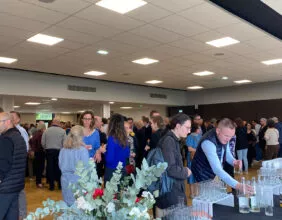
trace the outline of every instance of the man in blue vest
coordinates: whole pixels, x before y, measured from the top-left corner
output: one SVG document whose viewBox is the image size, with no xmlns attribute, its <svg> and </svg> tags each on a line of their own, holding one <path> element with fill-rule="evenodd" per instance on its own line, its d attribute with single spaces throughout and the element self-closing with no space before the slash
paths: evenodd
<svg viewBox="0 0 282 220">
<path fill-rule="evenodd" d="M 217 176 L 224 182 L 228 185 L 235 189 L 239 190 L 243 190 L 243 185 L 230 176 L 228 173 L 223 170 L 223 164 L 226 162 L 233 166 L 237 166 L 242 167 L 242 161 L 234 159 L 234 158 L 230 151 L 229 142 L 235 134 L 235 130 L 236 126 L 234 122 L 227 118 L 223 118 L 225 119 L 220 120 L 217 127 L 212 129 L 205 134 L 202 138 L 199 143 L 194 157 L 192 163 L 192 172 L 197 182 L 213 179 Z M 252 192 L 252 186 L 246 186 L 248 193 Z"/>
<path fill-rule="evenodd" d="M 0 219 L 15 220 L 19 219 L 19 193 L 24 189 L 25 173 L 26 159 L 27 153 L 26 148 L 26 144 L 18 129 L 14 127 L 11 114 L 3 112 L 4 113 L 0 113 L 0 174 Z"/>
</svg>

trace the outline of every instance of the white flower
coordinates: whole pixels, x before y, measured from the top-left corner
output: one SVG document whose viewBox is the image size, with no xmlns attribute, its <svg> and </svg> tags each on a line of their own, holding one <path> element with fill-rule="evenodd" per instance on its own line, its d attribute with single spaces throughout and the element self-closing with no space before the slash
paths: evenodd
<svg viewBox="0 0 282 220">
<path fill-rule="evenodd" d="M 153 199 L 154 198 L 152 194 L 151 193 L 147 191 L 143 191 L 142 193 L 142 197 L 150 199 Z"/>
<path fill-rule="evenodd" d="M 107 204 L 106 208 L 108 213 L 111 213 L 115 211 L 115 204 L 112 202 L 111 202 Z"/>
<path fill-rule="evenodd" d="M 85 201 L 84 197 L 80 196 L 82 197 L 79 197 L 76 201 L 77 208 L 80 209 L 88 211 L 92 211 L 94 209 L 90 204 L 89 202 Z"/>
<path fill-rule="evenodd" d="M 135 207 L 133 208 L 132 209 L 129 214 L 131 216 L 135 216 L 139 217 L 139 216 L 141 213 L 139 209 Z"/>
</svg>

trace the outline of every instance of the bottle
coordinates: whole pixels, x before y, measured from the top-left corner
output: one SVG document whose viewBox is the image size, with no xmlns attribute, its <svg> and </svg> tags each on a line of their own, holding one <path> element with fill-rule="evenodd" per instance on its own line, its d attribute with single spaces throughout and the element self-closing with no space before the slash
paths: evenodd
<svg viewBox="0 0 282 220">
<path fill-rule="evenodd" d="M 241 179 L 241 183 L 243 187 L 243 191 L 241 193 L 240 191 L 238 196 L 239 202 L 239 212 L 242 213 L 248 213 L 250 212 L 249 199 L 248 194 L 247 196 L 245 188 L 246 184 L 245 177 L 242 177 Z"/>
<path fill-rule="evenodd" d="M 258 202 L 257 195 L 256 178 L 254 177 L 252 177 L 251 185 L 253 188 L 254 192 L 250 197 L 250 211 L 254 213 L 260 212 L 260 208 Z"/>
</svg>

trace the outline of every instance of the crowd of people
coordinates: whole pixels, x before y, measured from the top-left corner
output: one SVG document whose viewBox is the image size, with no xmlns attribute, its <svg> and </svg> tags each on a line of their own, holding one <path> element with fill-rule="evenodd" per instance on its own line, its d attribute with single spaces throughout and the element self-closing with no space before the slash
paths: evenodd
<svg viewBox="0 0 282 220">
<path fill-rule="evenodd" d="M 151 151 L 156 148 L 161 149 L 164 161 L 168 163 L 167 174 L 173 181 L 173 186 L 170 191 L 157 198 L 153 213 L 157 218 L 165 215 L 168 208 L 178 203 L 181 196 L 187 201 L 185 193 L 185 180 L 189 185 L 191 199 L 195 196 L 195 183 L 211 179 L 217 176 L 228 185 L 237 190 L 242 190 L 243 186 L 234 179 L 234 167 L 238 168 L 238 173 L 248 172 L 248 167 L 263 159 L 269 160 L 281 156 L 282 134 L 282 123 L 275 117 L 269 119 L 261 118 L 259 123 L 255 121 L 247 122 L 239 118 L 232 120 L 226 118 L 219 120 L 213 119 L 204 122 L 200 115 L 195 115 L 191 118 L 182 112 L 168 119 L 161 116 L 159 112 L 153 110 L 148 117 L 144 116 L 138 122 L 119 114 L 113 114 L 110 119 L 105 119 L 95 115 L 92 111 L 86 111 L 81 114 L 77 125 L 73 125 L 69 122 L 63 123 L 55 117 L 47 129 L 44 122 L 39 122 L 35 125 L 28 125 L 20 126 L 20 112 L 0 112 L 0 219 L 17 219 L 26 217 L 26 202 L 24 188 L 26 166 L 29 173 L 29 178 L 33 177 L 33 169 L 36 179 L 36 187 L 41 188 L 46 184 L 51 192 L 57 188 L 62 191 L 64 201 L 70 206 L 74 203 L 74 197 L 72 192 L 68 187 L 69 183 L 74 183 L 79 179 L 75 172 L 75 168 L 78 161 L 82 161 L 86 166 L 90 158 L 96 162 L 97 175 L 104 180 L 104 185 L 110 180 L 119 162 L 123 164 L 122 175 L 125 176 L 135 172 L 136 167 L 140 168 L 144 158 L 147 158 Z M 46 183 L 43 183 L 43 176 L 46 176 Z M 247 186 L 247 190 L 252 191 L 251 186 Z"/>
</svg>

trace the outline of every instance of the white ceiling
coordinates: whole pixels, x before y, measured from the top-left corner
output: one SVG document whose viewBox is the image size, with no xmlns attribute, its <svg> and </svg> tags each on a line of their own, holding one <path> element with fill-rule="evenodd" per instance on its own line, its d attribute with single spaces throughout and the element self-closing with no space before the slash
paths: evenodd
<svg viewBox="0 0 282 220">
<path fill-rule="evenodd" d="M 49 4 L 40 2 L 36 0 L 1 0 L 0 15 L 0 56 L 18 58 L 18 62 L 11 65 L 0 64 L 0 66 L 29 70 L 75 76 L 86 77 L 83 73 L 90 70 L 104 71 L 109 74 L 96 78 L 106 80 L 138 84 L 142 84 L 146 81 L 155 79 L 165 81 L 157 86 L 168 88 L 184 89 L 188 86 L 199 85 L 209 88 L 221 87 L 234 85 L 233 81 L 247 78 L 255 83 L 282 79 L 281 65 L 271 66 L 264 66 L 260 61 L 278 58 L 282 57 L 282 42 L 261 30 L 204 0 L 147 0 L 148 4 L 124 15 L 94 5 L 99 0 L 58 0 Z M 27 42 L 26 39 L 38 33 L 64 38 L 63 42 L 51 47 Z M 209 46 L 205 42 L 224 37 L 232 37 L 242 42 L 222 49 Z M 147 66 L 143 66 L 130 62 L 144 56 L 160 60 L 158 63 Z M 205 70 L 213 71 L 217 74 L 207 77 L 197 77 L 191 73 Z M 110 55 L 102 56 L 95 52 L 100 49 L 107 49 Z M 221 80 L 221 76 L 228 76 L 230 80 Z M 224 56 L 215 56 L 216 53 L 224 53 Z"/>
<path fill-rule="evenodd" d="M 52 97 L 47 97 L 41 98 L 43 97 L 27 96 L 8 96 L 14 99 L 14 106 L 20 106 L 20 108 L 15 108 L 16 111 L 20 111 L 22 113 L 50 112 L 55 113 L 62 113 L 66 112 L 75 113 L 81 113 L 79 112 L 91 109 L 95 111 L 96 114 L 100 114 L 97 112 L 102 112 L 103 104 L 109 104 L 108 102 L 98 101 L 87 100 L 71 99 L 59 99 L 56 101 L 51 100 Z M 133 111 L 144 109 L 154 109 L 157 107 L 162 105 L 155 105 L 143 104 L 123 102 L 116 102 L 113 104 L 111 104 L 111 111 L 117 112 L 121 111 L 120 107 L 128 106 L 132 107 Z M 25 105 L 26 102 L 38 102 L 42 104 L 35 106 Z M 0 94 L 0 101 L 2 97 Z"/>
</svg>

